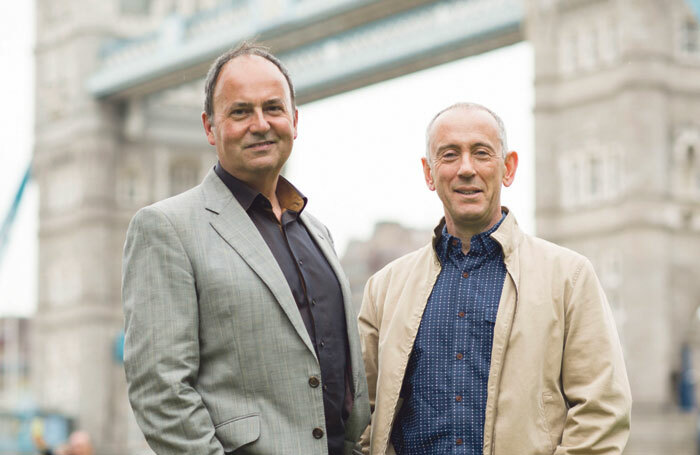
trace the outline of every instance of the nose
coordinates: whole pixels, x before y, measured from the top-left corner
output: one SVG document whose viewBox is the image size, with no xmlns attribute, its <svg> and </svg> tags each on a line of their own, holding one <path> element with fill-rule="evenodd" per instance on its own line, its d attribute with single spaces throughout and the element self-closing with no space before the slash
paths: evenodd
<svg viewBox="0 0 700 455">
<path fill-rule="evenodd" d="M 469 178 L 474 176 L 475 172 L 471 156 L 471 154 L 467 152 L 468 153 L 462 153 L 458 173 L 459 177 Z"/>
<path fill-rule="evenodd" d="M 251 133 L 266 133 L 270 129 L 270 125 L 265 116 L 264 112 L 260 109 L 256 109 L 251 119 L 250 129 Z"/>
</svg>

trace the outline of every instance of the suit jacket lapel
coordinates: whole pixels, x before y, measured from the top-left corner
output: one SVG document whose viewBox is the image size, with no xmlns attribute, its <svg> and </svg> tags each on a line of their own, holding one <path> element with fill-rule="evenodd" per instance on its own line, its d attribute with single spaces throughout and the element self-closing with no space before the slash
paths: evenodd
<svg viewBox="0 0 700 455">
<path fill-rule="evenodd" d="M 288 284 L 278 264 L 258 230 L 245 211 L 218 176 L 211 170 L 202 183 L 205 196 L 205 209 L 212 213 L 210 223 L 213 228 L 239 255 L 256 273 L 273 294 L 307 347 L 316 355 L 309 335 Z"/>
<path fill-rule="evenodd" d="M 352 302 L 350 287 L 330 240 L 325 233 L 321 233 L 313 220 L 313 218 L 304 212 L 302 212 L 300 218 L 315 242 L 321 250 L 336 276 L 341 286 L 346 321 L 348 342 L 350 350 L 354 389 L 357 394 L 358 387 L 358 375 L 365 370 L 360 368 L 361 358 L 361 353 L 358 348 L 359 344 L 359 337 L 356 329 L 357 325 L 357 314 Z"/>
</svg>

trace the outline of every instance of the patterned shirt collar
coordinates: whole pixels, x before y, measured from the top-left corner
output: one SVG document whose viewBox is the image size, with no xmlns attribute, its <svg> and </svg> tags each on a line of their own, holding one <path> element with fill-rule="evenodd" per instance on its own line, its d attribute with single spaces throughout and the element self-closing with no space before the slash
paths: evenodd
<svg viewBox="0 0 700 455">
<path fill-rule="evenodd" d="M 486 231 L 482 232 L 471 237 L 469 254 L 476 256 L 492 257 L 501 253 L 501 245 L 490 236 L 496 231 L 506 217 L 506 212 L 502 212 L 502 217 L 496 224 Z M 436 252 L 442 264 L 452 252 L 458 252 L 461 254 L 462 243 L 460 239 L 448 233 L 445 225 L 443 225 L 441 234 L 439 239 L 435 245 Z"/>
</svg>

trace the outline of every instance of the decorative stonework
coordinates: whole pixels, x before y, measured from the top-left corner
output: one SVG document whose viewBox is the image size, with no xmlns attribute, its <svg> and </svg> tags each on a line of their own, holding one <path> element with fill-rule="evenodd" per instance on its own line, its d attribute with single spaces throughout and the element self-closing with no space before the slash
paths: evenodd
<svg viewBox="0 0 700 455">
<path fill-rule="evenodd" d="M 572 211 L 585 207 L 613 201 L 623 193 L 625 186 L 623 168 L 624 159 L 621 147 L 614 144 L 590 146 L 563 155 L 559 159 L 560 202 L 562 209 Z"/>
<path fill-rule="evenodd" d="M 698 126 L 689 126 L 684 128 L 677 134 L 673 147 L 672 181 L 675 192 L 678 196 L 695 200 L 700 200 L 700 125 Z"/>
</svg>

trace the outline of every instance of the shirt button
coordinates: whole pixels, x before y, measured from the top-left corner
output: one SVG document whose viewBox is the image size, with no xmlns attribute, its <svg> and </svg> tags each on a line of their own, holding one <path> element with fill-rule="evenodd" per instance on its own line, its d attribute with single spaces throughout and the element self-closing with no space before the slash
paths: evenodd
<svg viewBox="0 0 700 455">
<path fill-rule="evenodd" d="M 461 353 L 457 353 L 456 356 L 457 359 L 459 360 L 463 359 L 463 354 Z"/>
<path fill-rule="evenodd" d="M 462 445 L 463 441 L 461 438 L 457 438 L 456 441 L 456 445 Z"/>
<path fill-rule="evenodd" d="M 458 314 L 458 317 L 463 318 L 465 315 L 466 314 L 462 311 L 461 310 Z"/>
<path fill-rule="evenodd" d="M 322 339 L 319 344 L 322 347 L 326 346 L 325 345 L 325 341 Z"/>
<path fill-rule="evenodd" d="M 323 437 L 324 433 L 324 431 L 320 428 L 316 427 L 318 428 L 314 428 L 312 432 L 313 437 L 317 439 L 321 439 Z"/>
<path fill-rule="evenodd" d="M 303 260 L 300 259 L 299 262 L 300 265 L 303 265 Z"/>
<path fill-rule="evenodd" d="M 320 382 L 318 378 L 314 376 L 310 377 L 308 382 L 311 387 L 313 388 L 317 388 L 320 384 Z"/>
<path fill-rule="evenodd" d="M 314 306 L 316 305 L 316 303 L 315 299 L 312 299 L 311 301 L 311 305 Z"/>
<path fill-rule="evenodd" d="M 456 401 L 459 402 L 463 401 L 462 400 L 462 396 L 461 395 L 457 395 L 456 397 Z"/>
<path fill-rule="evenodd" d="M 451 244 L 454 246 L 457 246 L 458 242 L 458 240 L 454 238 L 451 240 Z"/>
<path fill-rule="evenodd" d="M 468 278 L 469 276 L 468 272 L 464 272 L 462 275 L 463 278 Z"/>
<path fill-rule="evenodd" d="M 327 392 L 328 388 L 327 384 L 324 384 L 323 387 L 322 387 L 325 392 L 326 390 Z"/>
</svg>

